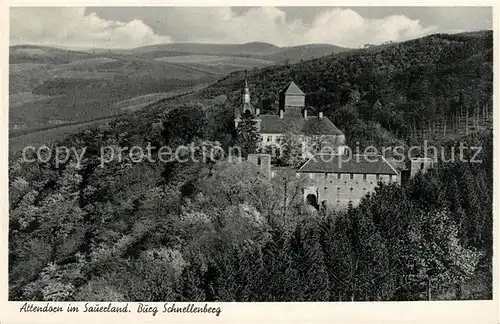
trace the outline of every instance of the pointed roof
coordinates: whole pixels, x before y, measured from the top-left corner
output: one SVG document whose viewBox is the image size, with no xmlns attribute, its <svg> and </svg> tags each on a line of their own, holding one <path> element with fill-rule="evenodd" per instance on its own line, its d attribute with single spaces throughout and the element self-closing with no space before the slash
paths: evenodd
<svg viewBox="0 0 500 324">
<path fill-rule="evenodd" d="M 317 153 L 298 170 L 299 173 L 347 173 L 370 174 L 381 174 L 398 175 L 397 171 L 387 162 L 383 156 L 379 155 L 370 155 L 366 154 L 354 155 L 350 157 L 345 155 L 325 154 Z"/>
<path fill-rule="evenodd" d="M 280 94 L 291 95 L 305 95 L 305 93 L 292 81 L 291 81 L 288 86 L 285 87 L 280 93 Z"/>
</svg>

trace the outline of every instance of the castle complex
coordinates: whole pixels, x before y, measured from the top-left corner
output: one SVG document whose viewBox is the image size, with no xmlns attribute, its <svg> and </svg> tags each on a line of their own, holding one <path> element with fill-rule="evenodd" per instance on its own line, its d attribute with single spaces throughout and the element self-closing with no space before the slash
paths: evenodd
<svg viewBox="0 0 500 324">
<path fill-rule="evenodd" d="M 305 94 L 292 80 L 279 94 L 279 108 L 276 115 L 261 115 L 259 109 L 254 107 L 250 101 L 250 92 L 246 77 L 242 98 L 242 102 L 235 110 L 234 122 L 236 128 L 243 118 L 249 118 L 253 120 L 260 135 L 260 149 L 273 145 L 279 146 L 286 134 L 296 137 L 303 147 L 312 149 L 302 149 L 303 162 L 299 168 L 287 167 L 278 167 L 271 164 L 271 155 L 261 153 L 249 154 L 248 161 L 258 166 L 274 181 L 287 181 L 294 177 L 300 180 L 304 203 L 315 208 L 344 209 L 350 206 L 356 206 L 364 196 L 373 192 L 379 183 L 401 183 L 400 174 L 382 155 L 356 155 L 350 154 L 345 145 L 346 141 L 344 133 L 340 130 L 320 111 L 317 116 L 310 115 L 305 103 Z M 328 148 L 328 153 L 324 153 L 324 148 Z M 426 169 L 431 165 L 425 164 Z"/>
<path fill-rule="evenodd" d="M 243 117 L 252 118 L 255 122 L 257 129 L 261 136 L 261 147 L 280 146 L 286 134 L 295 136 L 305 149 L 303 151 L 304 158 L 310 158 L 315 153 L 320 151 L 324 148 L 329 148 L 331 153 L 338 154 L 345 152 L 345 135 L 330 121 L 328 117 L 323 116 L 323 112 L 319 112 L 317 116 L 310 115 L 308 110 L 305 105 L 305 93 L 292 81 L 279 93 L 279 105 L 278 114 L 274 115 L 261 115 L 259 109 L 254 107 L 250 101 L 250 93 L 247 81 L 245 77 L 245 86 L 241 105 L 235 111 L 235 127 L 237 128 Z"/>
</svg>

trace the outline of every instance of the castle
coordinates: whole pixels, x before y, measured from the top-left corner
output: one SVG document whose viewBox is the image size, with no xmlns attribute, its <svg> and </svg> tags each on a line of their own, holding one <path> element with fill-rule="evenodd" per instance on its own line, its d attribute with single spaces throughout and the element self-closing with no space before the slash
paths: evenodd
<svg viewBox="0 0 500 324">
<path fill-rule="evenodd" d="M 253 119 L 261 138 L 260 146 L 265 150 L 265 147 L 274 146 L 279 146 L 287 134 L 293 135 L 303 145 L 303 158 L 309 158 L 326 147 L 330 149 L 330 153 L 336 154 L 345 152 L 345 135 L 331 122 L 329 118 L 324 116 L 323 112 L 319 112 L 317 116 L 310 115 L 305 103 L 305 93 L 292 81 L 279 93 L 279 105 L 278 114 L 274 115 L 260 115 L 260 109 L 253 106 L 250 101 L 250 91 L 248 85 L 247 78 L 245 78 L 245 84 L 243 94 L 242 102 L 235 110 L 235 127 L 237 128 L 243 117 L 249 117 Z"/>
<path fill-rule="evenodd" d="M 255 108 L 250 101 L 250 91 L 246 76 L 241 103 L 235 110 L 234 120 L 236 128 L 244 117 L 249 118 L 253 120 L 260 135 L 260 147 L 264 148 L 270 145 L 279 145 L 286 134 L 293 134 L 304 147 L 310 147 L 314 149 L 303 151 L 303 163 L 299 168 L 287 167 L 279 167 L 271 164 L 271 155 L 261 153 L 249 154 L 248 161 L 260 167 L 272 181 L 288 181 L 293 178 L 300 180 L 304 203 L 317 209 L 321 208 L 330 209 L 344 209 L 358 204 L 364 196 L 373 192 L 380 183 L 400 183 L 401 179 L 399 172 L 381 155 L 350 155 L 346 149 L 344 133 L 340 130 L 320 111 L 317 116 L 310 115 L 305 104 L 305 94 L 292 80 L 279 94 L 279 107 L 277 115 L 261 115 L 259 108 Z M 323 154 L 321 150 L 328 144 L 329 152 Z M 411 163 L 417 165 L 422 165 L 418 161 Z M 426 162 L 425 169 L 432 166 Z"/>
</svg>

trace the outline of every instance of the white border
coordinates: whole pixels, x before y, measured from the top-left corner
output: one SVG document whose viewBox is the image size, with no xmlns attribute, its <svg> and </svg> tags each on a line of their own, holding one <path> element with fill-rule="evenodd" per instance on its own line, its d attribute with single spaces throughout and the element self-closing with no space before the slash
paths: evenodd
<svg viewBox="0 0 500 324">
<path fill-rule="evenodd" d="M 8 302 L 7 262 L 8 258 L 8 199 L 7 195 L 8 171 L 8 84 L 9 6 L 194 6 L 322 6 L 367 6 L 371 5 L 388 6 L 494 6 L 496 1 L 485 1 L 477 2 L 461 0 L 449 1 L 442 0 L 430 1 L 407 1 L 403 3 L 396 1 L 389 1 L 373 3 L 365 1 L 338 1 L 334 2 L 323 0 L 306 1 L 294 0 L 253 1 L 236 0 L 231 2 L 222 0 L 194 1 L 171 1 L 167 3 L 163 1 L 66 1 L 56 0 L 54 1 L 19 1 L 1 2 L 0 7 L 0 57 L 2 77 L 0 83 L 1 87 L 0 132 L 1 154 L 0 167 L 0 206 L 1 210 L 0 229 L 0 323 L 62 323 L 73 322 L 90 323 L 117 321 L 126 323 L 149 322 L 185 323 L 189 322 L 202 323 L 212 322 L 229 323 L 356 323 L 499 323 L 498 312 L 498 258 L 495 252 L 493 257 L 494 269 L 493 293 L 494 299 L 490 301 L 377 302 L 287 303 L 211 303 L 210 306 L 219 306 L 223 309 L 220 317 L 210 314 L 201 315 L 189 314 L 178 315 L 157 313 L 158 315 L 130 313 L 125 315 L 84 313 L 64 314 L 19 313 L 19 309 L 24 302 Z M 494 130 L 499 126 L 497 120 L 499 75 L 498 58 L 498 36 L 497 29 L 500 11 L 493 7 L 494 37 Z M 494 177 L 494 247 L 496 252 L 498 245 L 498 189 L 500 178 Z M 494 170 L 496 175 L 499 161 L 498 140 L 495 133 L 494 140 Z M 137 303 L 129 303 L 129 309 L 137 308 Z M 83 308 L 84 302 L 72 303 Z M 159 308 L 163 308 L 163 303 L 154 303 Z M 66 307 L 67 303 L 52 303 Z M 175 303 L 184 305 L 188 303 Z"/>
</svg>

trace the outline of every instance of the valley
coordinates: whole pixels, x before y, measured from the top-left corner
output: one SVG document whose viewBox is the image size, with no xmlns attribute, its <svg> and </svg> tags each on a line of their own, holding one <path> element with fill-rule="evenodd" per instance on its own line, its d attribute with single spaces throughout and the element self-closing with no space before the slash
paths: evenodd
<svg viewBox="0 0 500 324">
<path fill-rule="evenodd" d="M 234 71 L 261 68 L 347 50 L 333 45 L 316 44 L 283 48 L 264 43 L 248 43 L 244 44 L 170 44 L 146 46 L 128 50 L 114 49 L 82 49 L 74 50 L 35 45 L 25 45 L 11 46 L 9 61 L 9 105 L 10 109 L 9 128 L 15 134 L 19 129 L 24 133 L 31 132 L 43 127 L 83 122 L 141 108 L 157 100 L 181 93 L 187 89 L 203 87 Z"/>
</svg>

